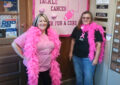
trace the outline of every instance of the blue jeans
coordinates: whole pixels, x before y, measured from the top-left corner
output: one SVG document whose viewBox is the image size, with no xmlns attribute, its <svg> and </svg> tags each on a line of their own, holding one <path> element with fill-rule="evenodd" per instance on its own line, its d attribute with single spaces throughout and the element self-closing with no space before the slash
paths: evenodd
<svg viewBox="0 0 120 85">
<path fill-rule="evenodd" d="M 82 58 L 75 56 L 73 56 L 73 61 L 74 69 L 76 77 L 76 85 L 93 85 L 93 80 L 95 68 L 95 67 L 97 67 L 92 65 L 92 61 L 89 60 L 89 58 Z"/>
</svg>

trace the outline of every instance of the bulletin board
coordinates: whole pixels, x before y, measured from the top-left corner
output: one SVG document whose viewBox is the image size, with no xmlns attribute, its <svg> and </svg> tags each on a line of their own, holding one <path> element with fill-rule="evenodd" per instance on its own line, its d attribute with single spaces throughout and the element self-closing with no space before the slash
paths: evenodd
<svg viewBox="0 0 120 85">
<path fill-rule="evenodd" d="M 78 23 L 78 21 L 80 18 L 81 13 L 87 10 L 89 10 L 89 0 L 74 0 L 76 1 L 72 0 L 33 0 L 33 19 L 40 13 L 42 12 L 48 16 L 50 23 L 50 24 L 52 27 L 52 28 L 56 29 L 59 35 L 62 36 L 66 37 L 71 35 L 72 32 L 74 28 Z"/>
<path fill-rule="evenodd" d="M 117 1 L 117 5 L 115 19 L 114 32 L 113 40 L 112 51 L 111 65 L 111 68 L 112 70 L 117 72 L 120 73 L 120 1 Z"/>
</svg>

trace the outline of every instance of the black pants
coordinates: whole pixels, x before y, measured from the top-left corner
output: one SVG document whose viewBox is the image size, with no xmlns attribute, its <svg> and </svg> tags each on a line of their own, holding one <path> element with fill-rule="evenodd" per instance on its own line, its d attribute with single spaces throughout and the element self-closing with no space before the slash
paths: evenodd
<svg viewBox="0 0 120 85">
<path fill-rule="evenodd" d="M 51 85 L 51 78 L 49 74 L 49 69 L 48 71 L 42 72 L 40 72 L 38 81 L 38 85 Z"/>
<path fill-rule="evenodd" d="M 49 74 L 49 70 L 42 72 L 39 73 L 38 85 L 52 85 L 51 78 Z M 26 81 L 25 82 L 26 84 L 28 79 L 27 72 L 25 72 L 25 73 L 25 77 L 24 77 Z M 25 68 L 26 70 L 26 67 Z"/>
</svg>

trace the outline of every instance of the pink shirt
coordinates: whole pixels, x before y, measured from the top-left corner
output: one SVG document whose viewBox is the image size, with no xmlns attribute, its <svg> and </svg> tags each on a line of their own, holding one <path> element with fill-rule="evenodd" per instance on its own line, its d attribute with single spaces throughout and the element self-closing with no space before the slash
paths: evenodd
<svg viewBox="0 0 120 85">
<path fill-rule="evenodd" d="M 46 71 L 46 70 L 50 69 L 51 55 L 51 53 L 54 47 L 54 43 L 53 42 L 49 40 L 48 36 L 46 34 L 42 34 L 40 37 L 40 42 L 38 42 L 36 46 L 37 48 L 37 55 L 39 58 L 39 62 L 40 72 Z M 23 34 L 14 40 L 14 42 L 18 44 L 21 48 L 24 48 L 24 46 L 26 38 L 26 33 L 23 33 Z M 28 62 L 25 58 L 23 61 L 24 65 L 27 65 L 27 61 Z"/>
</svg>

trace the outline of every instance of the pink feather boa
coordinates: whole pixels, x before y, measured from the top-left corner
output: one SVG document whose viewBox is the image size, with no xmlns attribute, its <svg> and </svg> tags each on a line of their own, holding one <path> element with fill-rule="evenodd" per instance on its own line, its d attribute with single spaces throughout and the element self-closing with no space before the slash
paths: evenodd
<svg viewBox="0 0 120 85">
<path fill-rule="evenodd" d="M 85 28 L 81 30 L 84 32 L 88 31 L 88 36 L 89 50 L 89 55 L 88 55 L 90 60 L 92 61 L 93 60 L 95 56 L 94 56 L 96 51 L 95 42 L 95 30 L 100 32 L 102 36 L 103 42 L 101 44 L 101 49 L 99 59 L 99 63 L 101 63 L 103 59 L 104 53 L 104 48 L 106 39 L 105 39 L 104 35 L 104 31 L 102 27 L 102 26 L 99 25 L 94 22 L 90 23 L 92 24 L 86 25 L 82 25 L 80 26 Z"/>
<path fill-rule="evenodd" d="M 25 44 L 24 48 L 25 52 L 24 50 L 24 56 L 25 56 L 30 59 L 27 64 L 28 82 L 28 85 L 38 85 L 38 80 L 39 68 L 38 57 L 36 55 L 36 45 L 40 39 L 41 32 L 40 29 L 39 29 L 36 27 L 32 27 L 34 26 L 30 27 L 28 31 L 27 31 Z M 49 39 L 54 42 L 54 46 L 55 46 L 51 54 L 51 65 L 50 74 L 52 81 L 52 85 L 60 85 L 61 81 L 60 83 L 61 78 L 61 74 L 58 62 L 56 60 L 57 56 L 58 57 L 61 44 L 60 39 L 59 41 L 59 37 L 55 31 L 51 28 L 50 28 L 47 30 Z"/>
</svg>

